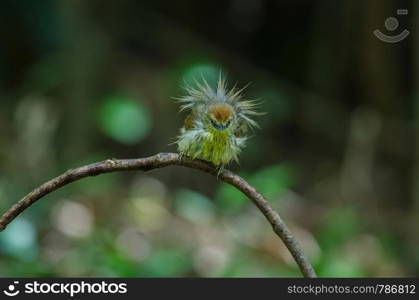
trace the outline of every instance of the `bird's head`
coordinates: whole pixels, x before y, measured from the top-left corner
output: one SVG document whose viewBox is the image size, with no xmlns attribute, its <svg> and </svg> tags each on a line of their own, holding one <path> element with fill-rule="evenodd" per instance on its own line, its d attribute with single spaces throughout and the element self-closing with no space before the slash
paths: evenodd
<svg viewBox="0 0 419 300">
<path fill-rule="evenodd" d="M 210 126 L 211 126 L 215 129 L 221 131 L 231 128 L 232 124 L 234 123 L 235 115 L 234 110 L 232 106 L 226 103 L 222 103 L 220 104 L 214 104 L 208 107 L 208 114 Z"/>
</svg>

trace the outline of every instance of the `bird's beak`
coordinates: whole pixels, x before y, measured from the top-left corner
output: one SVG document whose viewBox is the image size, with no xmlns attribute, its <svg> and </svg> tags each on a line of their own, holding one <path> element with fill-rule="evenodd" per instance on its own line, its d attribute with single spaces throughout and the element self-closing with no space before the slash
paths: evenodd
<svg viewBox="0 0 419 300">
<path fill-rule="evenodd" d="M 227 124 L 219 124 L 211 120 L 212 125 L 217 129 L 221 131 L 225 130 L 228 127 Z"/>
<path fill-rule="evenodd" d="M 221 131 L 225 130 L 228 126 L 226 125 L 221 124 L 217 124 L 216 128 Z"/>
</svg>

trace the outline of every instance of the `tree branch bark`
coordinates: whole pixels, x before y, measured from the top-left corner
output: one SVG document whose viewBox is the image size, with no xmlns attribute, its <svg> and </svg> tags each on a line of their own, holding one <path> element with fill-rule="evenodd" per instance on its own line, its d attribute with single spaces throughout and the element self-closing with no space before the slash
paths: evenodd
<svg viewBox="0 0 419 300">
<path fill-rule="evenodd" d="M 199 170 L 217 177 L 235 187 L 246 195 L 259 209 L 271 225 L 274 231 L 282 240 L 294 258 L 304 277 L 313 278 L 317 277 L 315 272 L 310 262 L 304 254 L 300 245 L 281 218 L 273 209 L 269 202 L 258 192 L 242 178 L 228 170 L 223 170 L 219 175 L 216 168 L 211 164 L 205 161 L 182 157 L 178 154 L 172 153 L 160 153 L 150 157 L 135 159 L 111 159 L 104 161 L 83 166 L 75 169 L 71 169 L 59 176 L 43 184 L 21 199 L 0 217 L 0 232 L 4 230 L 7 226 L 13 220 L 26 209 L 41 198 L 59 188 L 70 183 L 89 176 L 96 176 L 102 174 L 120 171 L 137 170 L 147 171 L 172 165 L 183 166 Z"/>
</svg>

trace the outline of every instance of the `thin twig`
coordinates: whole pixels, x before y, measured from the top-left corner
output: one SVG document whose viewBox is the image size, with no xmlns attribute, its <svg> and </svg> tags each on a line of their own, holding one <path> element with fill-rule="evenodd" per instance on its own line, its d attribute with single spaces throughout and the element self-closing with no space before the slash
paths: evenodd
<svg viewBox="0 0 419 300">
<path fill-rule="evenodd" d="M 153 169 L 174 165 L 187 167 L 199 170 L 217 177 L 235 187 L 246 195 L 260 210 L 272 226 L 274 231 L 282 240 L 294 258 L 304 277 L 315 278 L 316 274 L 311 264 L 304 254 L 300 245 L 281 218 L 273 209 L 269 202 L 258 192 L 242 178 L 228 170 L 223 170 L 220 174 L 214 166 L 207 162 L 186 157 L 182 157 L 178 154 L 172 153 L 161 153 L 150 157 L 137 159 L 111 159 L 69 170 L 63 174 L 43 184 L 24 197 L 14 205 L 0 217 L 0 232 L 4 230 L 8 224 L 26 209 L 42 197 L 67 184 L 89 176 L 96 176 L 101 174 L 119 171 L 138 170 L 147 171 Z"/>
</svg>

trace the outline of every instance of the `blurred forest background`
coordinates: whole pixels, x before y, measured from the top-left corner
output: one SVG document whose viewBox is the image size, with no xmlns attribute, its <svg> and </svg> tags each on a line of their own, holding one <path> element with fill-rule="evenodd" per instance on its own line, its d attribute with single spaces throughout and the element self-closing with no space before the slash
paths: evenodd
<svg viewBox="0 0 419 300">
<path fill-rule="evenodd" d="M 136 158 L 176 150 L 172 143 L 185 117 L 172 97 L 183 95 L 182 84 L 202 74 L 212 83 L 221 69 L 228 74 L 229 82 L 241 86 L 251 82 L 245 93 L 248 98 L 262 99 L 261 110 L 269 113 L 258 119 L 262 129 L 256 131 L 242 155 L 240 165 L 232 164 L 230 168 L 246 178 L 266 196 L 298 237 L 320 276 L 419 276 L 419 191 L 418 56 L 419 50 L 417 18 L 418 1 L 305 1 L 232 0 L 224 1 L 105 1 L 95 0 L 21 1 L 3 0 L 0 4 L 0 206 L 1 213 L 35 187 L 70 168 L 109 158 Z M 212 177 L 193 170 L 177 167 L 169 167 L 147 173 L 127 172 L 88 178 L 67 186 L 39 201 L 14 221 L 0 236 L 0 276 L 42 276 L 225 277 L 301 276 L 289 254 L 261 214 L 242 194 Z M 377 39 L 372 33 L 376 28 L 391 36 L 407 29 L 412 32 L 406 39 L 396 44 L 388 44 Z M 389 33 L 383 22 L 391 16 L 399 18 L 399 29 Z M 409 9 L 408 16 L 396 16 L 396 9 Z"/>
</svg>

